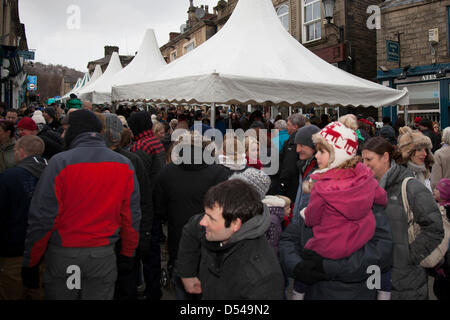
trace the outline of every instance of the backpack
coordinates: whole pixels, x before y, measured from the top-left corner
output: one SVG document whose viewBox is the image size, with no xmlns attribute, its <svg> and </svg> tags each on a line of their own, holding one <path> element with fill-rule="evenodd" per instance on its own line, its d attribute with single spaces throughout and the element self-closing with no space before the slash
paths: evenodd
<svg viewBox="0 0 450 320">
<path fill-rule="evenodd" d="M 446 215 L 442 212 L 441 213 L 445 235 L 441 243 L 425 258 L 420 262 L 420 265 L 425 268 L 433 268 L 439 264 L 444 258 L 447 252 L 449 247 L 450 231 L 450 223 L 448 220 Z M 413 213 L 409 205 L 407 197 L 406 186 L 408 181 L 415 178 L 410 177 L 403 179 L 402 186 L 402 198 L 404 207 L 407 214 L 408 222 L 408 231 L 409 245 L 415 240 L 417 236 L 420 232 L 420 226 L 416 223 L 414 221 Z"/>
</svg>

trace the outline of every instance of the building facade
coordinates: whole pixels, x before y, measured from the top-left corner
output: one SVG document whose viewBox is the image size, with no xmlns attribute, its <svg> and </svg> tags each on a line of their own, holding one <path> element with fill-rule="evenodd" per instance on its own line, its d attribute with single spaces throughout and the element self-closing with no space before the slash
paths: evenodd
<svg viewBox="0 0 450 320">
<path fill-rule="evenodd" d="M 26 91 L 26 74 L 23 69 L 24 62 L 28 48 L 24 24 L 20 23 L 18 0 L 0 0 L 0 15 L 1 19 L 0 24 L 0 65 L 1 69 L 0 86 L 0 102 L 5 103 L 6 108 L 18 108 L 21 103 L 25 101 Z"/>
<path fill-rule="evenodd" d="M 107 68 L 107 67 L 114 51 L 115 52 L 119 53 L 119 47 L 115 46 L 105 46 L 104 49 L 104 57 L 100 59 L 88 62 L 87 68 L 88 68 L 90 74 L 92 75 L 94 71 L 97 64 L 101 66 L 103 74 Z M 126 66 L 133 60 L 134 56 L 120 55 L 119 56 L 120 60 L 123 68 L 124 67 Z"/>
<path fill-rule="evenodd" d="M 417 0 L 413 1 L 397 0 L 384 1 L 381 7 L 381 29 L 377 31 L 377 62 L 378 66 L 377 77 L 380 83 L 393 88 L 400 89 L 408 88 L 410 96 L 410 104 L 407 108 L 407 119 L 410 123 L 417 117 L 425 117 L 440 123 L 442 129 L 449 125 L 449 112 L 450 102 L 449 98 L 450 76 L 450 0 Z M 390 117 L 394 120 L 405 115 L 404 106 L 392 106 L 383 108 L 383 115 Z"/>
<path fill-rule="evenodd" d="M 303 45 L 323 59 L 339 68 L 358 76 L 376 82 L 377 70 L 376 30 L 367 28 L 367 21 L 370 15 L 366 12 L 369 6 L 380 4 L 381 0 L 361 0 L 357 1 L 345 0 L 336 0 L 332 18 L 329 23 L 325 17 L 324 4 L 322 0 L 272 0 L 273 4 L 281 23 L 292 36 Z M 202 11 L 202 7 L 195 7 L 192 0 L 188 11 L 188 20 L 186 24 L 192 27 L 185 32 L 170 34 L 170 42 L 161 47 L 161 51 L 168 63 L 183 55 L 207 40 L 223 27 L 231 15 L 239 0 L 219 0 L 210 15 L 207 6 L 205 16 L 199 19 L 195 14 Z M 344 113 L 349 112 L 356 112 L 378 117 L 378 110 L 374 108 L 351 110 L 347 108 L 340 108 L 338 112 Z M 286 111 L 282 108 L 275 108 L 273 112 Z M 191 43 L 195 43 L 192 47 L 188 47 Z M 298 110 L 302 112 L 307 110 Z"/>
</svg>

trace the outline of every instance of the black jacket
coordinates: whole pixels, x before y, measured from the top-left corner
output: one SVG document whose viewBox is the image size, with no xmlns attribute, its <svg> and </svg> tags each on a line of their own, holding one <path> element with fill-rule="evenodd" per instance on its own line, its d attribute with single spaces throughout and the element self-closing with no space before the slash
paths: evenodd
<svg viewBox="0 0 450 320">
<path fill-rule="evenodd" d="M 115 151 L 129 159 L 133 164 L 139 184 L 140 196 L 140 201 L 142 217 L 140 225 L 139 246 L 142 254 L 148 254 L 151 246 L 151 234 L 154 211 L 152 192 L 150 181 L 145 169 L 144 164 L 140 157 L 119 147 Z"/>
<path fill-rule="evenodd" d="M 198 277 L 201 283 L 203 300 L 282 300 L 284 296 L 284 278 L 277 258 L 272 248 L 267 241 L 265 234 L 270 224 L 269 209 L 264 205 L 264 213 L 253 218 L 244 223 L 239 231 L 238 231 L 225 243 L 206 241 L 204 228 L 199 223 L 203 216 L 202 214 L 192 217 L 183 230 L 179 253 L 174 271 L 180 277 Z"/>
<path fill-rule="evenodd" d="M 165 167 L 160 173 L 157 178 L 154 192 L 155 210 L 155 214 L 163 220 L 168 221 L 168 239 L 170 263 L 174 262 L 177 253 L 179 240 L 180 240 L 183 227 L 191 217 L 204 211 L 203 200 L 204 196 L 209 189 L 219 183 L 228 179 L 229 173 L 227 169 L 221 165 L 216 164 L 210 165 L 205 164 L 193 165 L 182 164 L 176 165 L 172 163 Z"/>
<path fill-rule="evenodd" d="M 57 133 L 51 129 L 46 125 L 43 128 L 37 135 L 39 137 L 43 140 L 45 145 L 45 149 L 43 155 L 42 155 L 45 159 L 49 160 L 56 154 L 65 151 L 64 148 L 64 143 L 59 134 Z"/>
<path fill-rule="evenodd" d="M 433 133 L 430 129 L 425 129 L 427 130 L 422 131 L 422 135 L 423 134 L 428 137 L 429 137 L 432 143 L 432 148 L 431 152 L 433 153 L 437 151 L 441 146 L 440 136 Z"/>
<path fill-rule="evenodd" d="M 23 255 L 28 221 L 28 212 L 30 204 L 35 188 L 40 176 L 47 165 L 47 161 L 39 156 L 33 156 L 24 159 L 15 167 L 5 170 L 0 176 L 0 257 L 19 257 Z"/>
<path fill-rule="evenodd" d="M 325 272 L 331 281 L 321 281 L 308 287 L 306 292 L 305 299 L 314 300 L 337 300 L 341 299 L 346 300 L 375 300 L 377 295 L 376 290 L 370 290 L 367 285 L 367 280 L 370 275 L 367 271 L 369 266 L 375 265 L 380 267 L 381 272 L 385 272 L 391 268 L 392 264 L 392 250 L 393 246 L 391 230 L 386 216 L 384 210 L 381 206 L 376 205 L 372 208 L 376 221 L 376 227 L 374 236 L 364 247 L 355 252 L 349 257 L 338 260 L 334 260 L 324 259 L 323 266 Z M 296 265 L 302 261 L 300 254 L 306 243 L 312 236 L 312 228 L 308 227 L 304 224 L 304 219 L 300 217 L 289 225 L 281 237 L 279 244 L 279 253 L 281 263 L 286 273 L 289 277 L 293 277 L 293 271 Z"/>
<path fill-rule="evenodd" d="M 280 168 L 279 169 L 278 181 L 281 194 L 290 198 L 292 203 L 294 203 L 297 192 L 299 180 L 299 169 L 297 164 L 299 160 L 299 156 L 296 150 L 297 146 L 294 141 L 296 133 L 293 133 L 285 143 L 280 153 L 279 164 Z"/>
</svg>

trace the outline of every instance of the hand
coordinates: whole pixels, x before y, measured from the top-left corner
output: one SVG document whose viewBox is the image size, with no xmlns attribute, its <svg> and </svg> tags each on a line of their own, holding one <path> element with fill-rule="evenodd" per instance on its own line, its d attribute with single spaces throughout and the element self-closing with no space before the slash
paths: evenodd
<svg viewBox="0 0 450 320">
<path fill-rule="evenodd" d="M 201 294 L 202 292 L 201 284 L 200 280 L 196 277 L 192 277 L 194 278 L 181 278 L 182 281 L 185 289 L 189 294 Z"/>
<path fill-rule="evenodd" d="M 22 267 L 21 272 L 23 286 L 32 289 L 38 289 L 39 287 L 39 265 L 37 265 L 33 267 Z"/>
<path fill-rule="evenodd" d="M 308 260 L 314 262 L 315 264 L 315 268 L 318 272 L 326 274 L 325 273 L 323 266 L 323 260 L 325 259 L 314 251 L 306 249 L 303 249 L 302 253 L 301 251 L 301 256 L 304 260 Z"/>
<path fill-rule="evenodd" d="M 304 260 L 296 265 L 293 272 L 293 275 L 295 279 L 303 283 L 308 285 L 312 285 L 318 282 L 327 280 L 327 277 L 325 273 L 320 272 L 315 269 L 315 263 L 310 260 Z"/>
<path fill-rule="evenodd" d="M 121 254 L 119 254 L 117 258 L 117 263 L 118 273 L 121 275 L 125 275 L 131 273 L 134 267 L 135 262 L 135 258 L 133 257 L 128 257 Z"/>
</svg>

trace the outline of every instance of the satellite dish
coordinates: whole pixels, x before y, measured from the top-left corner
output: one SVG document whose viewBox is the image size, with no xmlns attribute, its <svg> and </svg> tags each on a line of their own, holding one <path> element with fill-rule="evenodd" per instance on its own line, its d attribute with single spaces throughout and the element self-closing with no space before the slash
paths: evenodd
<svg viewBox="0 0 450 320">
<path fill-rule="evenodd" d="M 195 12 L 195 14 L 198 19 L 202 19 L 205 15 L 206 12 L 205 11 L 203 8 L 197 8 Z"/>
<path fill-rule="evenodd" d="M 182 24 L 180 27 L 180 32 L 183 33 L 184 33 L 187 26 L 186 24 Z"/>
</svg>

